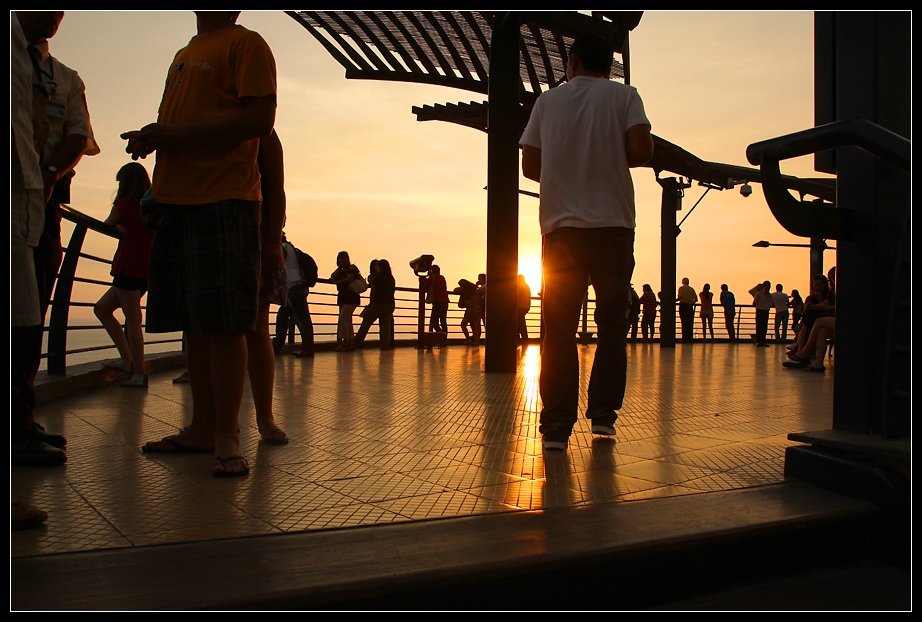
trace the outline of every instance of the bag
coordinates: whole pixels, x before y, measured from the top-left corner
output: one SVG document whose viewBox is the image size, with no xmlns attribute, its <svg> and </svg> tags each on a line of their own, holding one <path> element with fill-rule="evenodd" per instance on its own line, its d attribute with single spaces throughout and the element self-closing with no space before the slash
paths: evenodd
<svg viewBox="0 0 922 622">
<path fill-rule="evenodd" d="M 315 286 L 318 278 L 318 268 L 316 263 L 311 256 L 303 252 L 296 248 L 294 248 L 297 262 L 303 279 L 305 284 L 308 288 Z"/>
<path fill-rule="evenodd" d="M 425 299 L 425 303 L 431 304 L 435 302 L 435 294 L 434 287 L 435 289 L 434 283 L 429 286 L 427 291 Z"/>
<path fill-rule="evenodd" d="M 368 289 L 368 283 L 360 276 L 358 276 L 350 282 L 348 286 L 351 291 L 355 293 L 360 294 L 364 292 Z"/>
</svg>

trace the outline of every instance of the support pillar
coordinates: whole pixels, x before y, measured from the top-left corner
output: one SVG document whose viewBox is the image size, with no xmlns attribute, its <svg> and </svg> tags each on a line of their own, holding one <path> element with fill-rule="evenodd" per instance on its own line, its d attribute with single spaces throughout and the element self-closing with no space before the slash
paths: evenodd
<svg viewBox="0 0 922 622">
<path fill-rule="evenodd" d="M 515 13 L 498 13 L 493 26 L 489 71 L 487 193 L 487 251 L 486 263 L 487 283 L 485 372 L 515 372 L 517 363 L 516 295 L 518 266 L 518 224 L 519 142 L 523 128 L 519 100 L 519 43 L 520 39 L 519 20 Z"/>
<path fill-rule="evenodd" d="M 661 277 L 660 290 L 661 294 L 660 341 L 661 348 L 674 348 L 676 341 L 675 337 L 676 327 L 676 309 L 675 296 L 677 289 L 676 260 L 677 262 L 676 241 L 679 230 L 675 221 L 675 213 L 681 209 L 682 199 L 682 188 L 689 187 L 675 178 L 656 178 L 663 189 L 661 205 Z"/>
</svg>

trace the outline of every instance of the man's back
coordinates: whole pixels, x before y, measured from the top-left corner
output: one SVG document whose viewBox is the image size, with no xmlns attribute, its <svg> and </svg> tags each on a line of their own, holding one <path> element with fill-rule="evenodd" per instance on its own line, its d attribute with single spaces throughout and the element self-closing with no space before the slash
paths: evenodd
<svg viewBox="0 0 922 622">
<path fill-rule="evenodd" d="M 528 126 L 523 134 L 522 143 L 541 149 L 541 190 L 540 221 L 543 234 L 562 226 L 589 227 L 619 227 L 634 228 L 634 194 L 625 145 L 625 135 L 630 127 L 641 124 L 649 125 L 641 100 L 635 88 L 604 78 L 577 76 L 565 84 L 542 95 L 536 103 Z"/>
</svg>

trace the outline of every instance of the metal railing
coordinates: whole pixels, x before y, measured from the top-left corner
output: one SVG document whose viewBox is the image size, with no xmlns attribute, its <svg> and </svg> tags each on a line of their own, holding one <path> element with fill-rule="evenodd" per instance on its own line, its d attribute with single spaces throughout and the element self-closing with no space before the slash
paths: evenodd
<svg viewBox="0 0 922 622">
<path fill-rule="evenodd" d="M 62 216 L 74 226 L 55 285 L 46 328 L 46 350 L 41 357 L 46 360 L 47 372 L 52 375 L 66 375 L 68 356 L 113 350 L 114 346 L 103 328 L 94 318 L 91 324 L 82 324 L 72 320 L 71 309 L 91 308 L 112 282 L 80 276 L 93 270 L 83 266 L 88 262 L 101 269 L 111 264 L 111 260 L 84 253 L 82 249 L 88 232 L 115 238 L 116 230 L 67 206 L 62 206 Z M 397 287 L 394 320 L 394 339 L 400 345 L 421 344 L 420 326 L 427 332 L 432 307 L 420 302 L 419 288 Z M 315 344 L 320 348 L 336 343 L 338 316 L 335 287 L 326 279 L 318 279 L 317 285 L 311 289 L 308 299 L 314 331 Z M 737 339 L 748 340 L 755 331 L 755 314 L 752 305 L 738 305 L 735 323 Z M 576 336 L 584 343 L 590 342 L 597 331 L 593 320 L 594 300 L 588 299 L 584 305 Z M 451 302 L 447 316 L 449 341 L 459 341 L 464 338 L 460 326 L 464 310 L 458 307 L 456 294 L 449 293 Z M 532 296 L 532 305 L 525 318 L 529 339 L 537 341 L 541 334 L 541 309 L 539 296 Z M 729 335 L 726 329 L 722 307 L 715 304 L 713 327 L 716 340 L 727 340 Z M 145 350 L 154 345 L 176 344 L 176 352 L 182 349 L 182 335 L 167 335 L 145 341 Z M 88 339 L 79 339 L 85 343 L 76 347 L 68 337 L 86 331 L 97 331 L 100 338 L 87 346 Z M 74 299 L 74 284 L 85 285 L 81 289 L 92 292 L 98 287 L 98 294 L 82 300 Z M 701 321 L 695 308 L 695 339 L 703 339 Z M 278 307 L 273 305 L 270 317 L 270 331 L 273 335 Z M 377 327 L 372 327 L 367 338 L 368 343 L 377 342 Z M 660 316 L 658 312 L 653 340 L 658 340 L 660 333 Z M 642 341 L 642 325 L 638 319 L 636 341 Z M 681 337 L 681 323 L 677 312 L 676 325 L 677 339 Z M 361 321 L 357 311 L 354 321 L 357 330 Z M 773 323 L 769 324 L 769 337 L 773 336 Z M 631 330 L 628 335 L 629 341 L 635 340 Z M 794 337 L 789 324 L 788 336 Z M 289 334 L 294 336 L 293 322 Z"/>
</svg>

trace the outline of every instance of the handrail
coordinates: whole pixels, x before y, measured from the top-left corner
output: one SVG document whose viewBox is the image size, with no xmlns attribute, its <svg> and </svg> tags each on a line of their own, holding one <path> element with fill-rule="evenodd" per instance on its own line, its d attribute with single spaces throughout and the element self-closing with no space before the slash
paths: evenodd
<svg viewBox="0 0 922 622">
<path fill-rule="evenodd" d="M 874 123 L 864 119 L 857 118 L 834 122 L 798 132 L 754 143 L 747 148 L 747 160 L 754 165 L 760 165 L 764 159 L 782 160 L 812 154 L 831 149 L 849 146 L 861 148 L 882 160 L 909 173 L 911 169 L 911 141 Z"/>
<path fill-rule="evenodd" d="M 78 260 L 82 258 L 99 263 L 111 263 L 107 260 L 81 252 L 87 231 L 91 231 L 111 237 L 117 237 L 115 229 L 68 206 L 62 206 L 61 212 L 64 219 L 74 223 L 74 229 L 66 249 L 52 301 L 46 353 L 47 371 L 50 375 L 66 375 L 67 356 L 115 348 L 107 336 L 98 343 L 89 343 L 73 349 L 67 349 L 68 334 L 103 329 L 100 325 L 71 325 L 68 320 L 70 308 L 93 307 L 96 298 L 89 302 L 72 300 L 74 283 L 83 283 L 102 288 L 110 286 L 109 282 L 80 277 L 77 273 Z M 311 290 L 311 313 L 315 330 L 315 341 L 320 348 L 335 341 L 338 310 L 335 303 L 336 292 L 329 279 L 320 278 L 316 289 Z M 398 286 L 395 316 L 395 327 L 398 339 L 403 335 L 403 341 L 418 340 L 420 314 L 424 317 L 423 331 L 427 331 L 432 309 L 420 301 L 419 288 Z M 533 304 L 526 318 L 529 337 L 533 339 L 541 335 L 541 321 L 540 296 L 532 296 Z M 736 321 L 736 334 L 740 335 L 754 328 L 754 314 L 748 313 L 748 305 L 740 304 Z M 463 311 L 453 303 L 448 310 L 449 335 L 450 339 L 460 339 L 460 323 Z M 597 330 L 593 322 L 594 300 L 588 300 L 581 319 L 582 333 L 592 334 Z M 181 342 L 179 338 L 168 338 L 145 341 L 145 345 L 158 345 Z M 714 327 L 719 339 L 726 338 L 723 320 L 718 317 Z M 700 321 L 696 318 L 695 328 L 700 334 Z M 715 304 L 715 315 L 719 315 L 720 304 Z M 654 334 L 659 335 L 660 326 L 658 321 Z M 681 326 L 677 315 L 676 330 Z M 642 336 L 642 331 L 638 329 L 638 341 Z M 456 294 L 449 292 L 454 302 Z"/>
<path fill-rule="evenodd" d="M 911 141 L 865 119 L 852 119 L 835 122 L 779 137 L 751 144 L 747 149 L 747 159 L 751 164 L 760 166 L 763 192 L 769 207 L 779 224 L 795 235 L 802 237 L 847 240 L 854 239 L 856 235 L 855 214 L 853 210 L 842 208 L 830 203 L 798 200 L 791 196 L 782 181 L 779 161 L 836 148 L 851 146 L 858 147 L 905 172 L 911 171 Z"/>
</svg>

